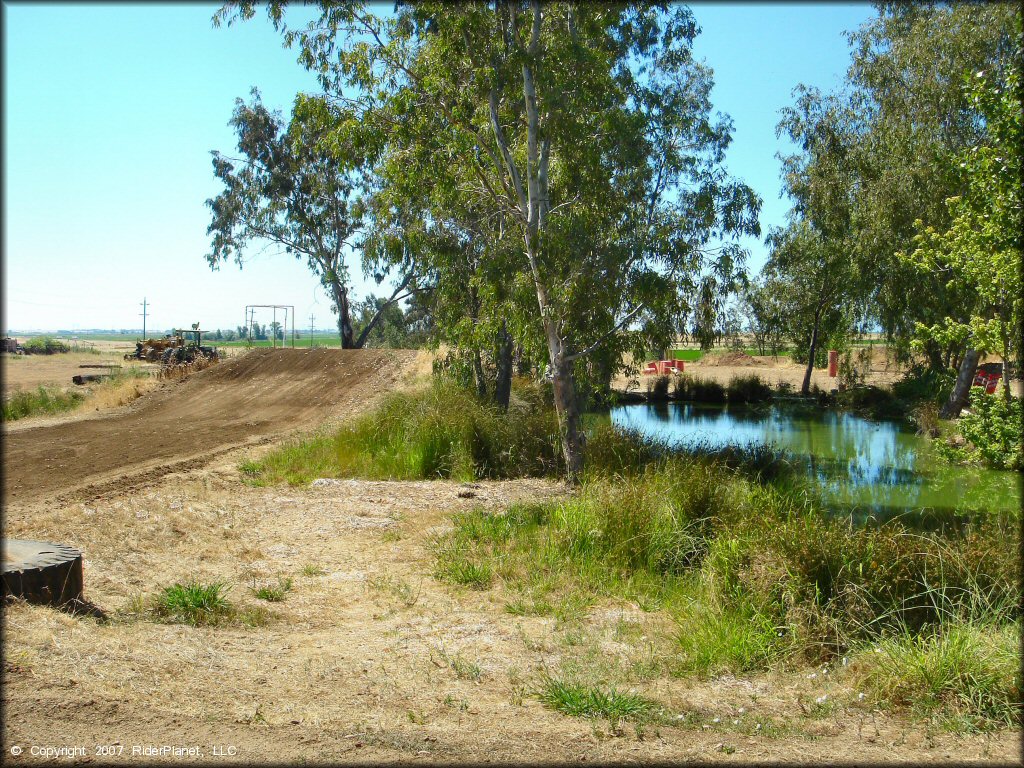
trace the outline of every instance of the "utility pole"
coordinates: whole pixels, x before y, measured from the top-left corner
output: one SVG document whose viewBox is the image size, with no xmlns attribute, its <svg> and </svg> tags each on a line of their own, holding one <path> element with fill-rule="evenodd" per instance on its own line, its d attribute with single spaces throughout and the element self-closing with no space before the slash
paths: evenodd
<svg viewBox="0 0 1024 768">
<path fill-rule="evenodd" d="M 313 340 L 314 316 L 311 312 L 310 321 L 311 322 L 310 329 L 310 348 L 314 347 L 313 346 Z"/>
<path fill-rule="evenodd" d="M 147 300 L 144 296 L 144 301 L 140 304 L 143 308 L 143 312 L 140 314 L 143 318 L 143 328 L 142 335 L 144 341 L 146 338 L 146 330 L 147 304 Z"/>
</svg>

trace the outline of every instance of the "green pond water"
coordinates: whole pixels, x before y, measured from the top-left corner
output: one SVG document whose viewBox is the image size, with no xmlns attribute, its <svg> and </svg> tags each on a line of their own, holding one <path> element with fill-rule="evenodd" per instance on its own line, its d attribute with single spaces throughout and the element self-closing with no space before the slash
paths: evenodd
<svg viewBox="0 0 1024 768">
<path fill-rule="evenodd" d="M 868 420 L 849 413 L 814 408 L 803 405 L 729 406 L 682 403 L 663 403 L 620 406 L 610 411 L 612 424 L 637 430 L 679 446 L 705 445 L 712 448 L 764 444 L 785 450 L 821 488 L 830 508 L 863 518 L 887 519 L 911 515 L 942 519 L 966 513 L 983 512 L 1020 513 L 1023 478 L 1020 473 L 949 465 L 936 457 L 927 439 L 917 435 L 912 427 L 902 422 Z"/>
</svg>

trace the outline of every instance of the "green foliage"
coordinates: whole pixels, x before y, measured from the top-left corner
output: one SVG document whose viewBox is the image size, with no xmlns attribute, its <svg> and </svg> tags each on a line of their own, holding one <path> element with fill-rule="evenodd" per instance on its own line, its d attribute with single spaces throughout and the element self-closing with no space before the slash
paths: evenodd
<svg viewBox="0 0 1024 768">
<path fill-rule="evenodd" d="M 698 379 L 688 376 L 675 377 L 674 386 L 674 397 L 679 400 L 708 403 L 726 403 L 726 389 L 720 384 L 713 381 Z"/>
<path fill-rule="evenodd" d="M 1019 398 L 1007 398 L 1000 394 L 987 395 L 979 388 L 972 388 L 970 399 L 970 413 L 963 413 L 958 422 L 959 433 L 978 449 L 985 463 L 996 468 L 1012 470 L 1024 470 L 1024 448 L 1022 444 L 1024 432 L 1024 408 Z"/>
<path fill-rule="evenodd" d="M 378 479 L 428 479 L 437 478 L 472 479 L 554 475 L 559 471 L 561 455 L 557 447 L 557 425 L 553 412 L 519 400 L 507 413 L 479 401 L 474 395 L 442 378 L 420 393 L 392 393 L 372 412 L 350 422 L 335 434 L 303 439 L 276 450 L 260 461 L 253 479 L 264 484 L 285 480 L 293 484 L 305 484 L 318 477 L 366 477 Z"/>
<path fill-rule="evenodd" d="M 55 414 L 75 409 L 84 399 L 84 395 L 76 391 L 66 391 L 60 388 L 40 385 L 36 390 L 17 390 L 3 400 L 2 409 L 3 421 L 12 421 L 30 416 L 42 414 Z"/>
<path fill-rule="evenodd" d="M 694 671 L 706 675 L 714 675 L 730 672 L 739 674 L 768 669 L 789 658 L 794 651 L 794 639 L 787 627 L 777 626 L 773 618 L 760 612 L 748 602 L 738 601 L 725 606 L 694 605 L 677 616 L 678 631 L 676 635 L 680 657 L 677 668 L 678 672 Z"/>
<path fill-rule="evenodd" d="M 946 200 L 951 224 L 943 230 L 915 221 L 914 252 L 900 257 L 923 272 L 939 276 L 947 292 L 965 296 L 964 311 L 952 313 L 931 324 L 917 322 L 918 343 L 929 340 L 945 345 L 960 344 L 985 352 L 998 350 L 1007 361 L 1013 351 L 1019 353 L 1017 335 L 1024 307 L 1024 285 L 1021 280 L 1020 259 L 1021 204 L 1020 189 L 1022 144 L 1024 140 L 1019 96 L 1021 51 L 1019 42 L 1008 73 L 978 72 L 969 90 L 975 107 L 983 118 L 986 134 L 983 141 L 962 151 L 959 162 L 967 181 L 965 191 Z"/>
<path fill-rule="evenodd" d="M 234 614 L 234 610 L 225 596 L 228 589 L 224 583 L 218 582 L 207 584 L 196 582 L 185 584 L 177 583 L 162 590 L 155 599 L 154 613 L 168 621 L 196 626 L 217 624 Z"/>
<path fill-rule="evenodd" d="M 607 718 L 614 727 L 620 720 L 643 721 L 649 720 L 661 713 L 661 708 L 653 701 L 636 694 L 617 691 L 614 687 L 608 689 L 583 685 L 558 679 L 548 676 L 544 680 L 537 697 L 546 707 L 573 717 L 598 718 Z"/>
<path fill-rule="evenodd" d="M 353 153 L 366 158 L 368 234 L 363 242 L 364 270 L 382 274 L 415 256 L 417 272 L 431 284 L 438 328 L 450 343 L 481 355 L 512 340 L 530 360 L 549 364 L 561 395 L 557 405 L 568 474 L 578 476 L 582 458 L 574 377 L 587 358 L 602 357 L 594 382 L 605 380 L 625 351 L 667 346 L 676 320 L 690 310 L 684 297 L 693 280 L 701 280 L 701 309 L 713 312 L 722 295 L 740 284 L 745 253 L 739 238 L 758 234 L 759 197 L 750 187 L 727 175 L 721 163 L 731 138 L 732 122 L 712 111 L 712 72 L 692 55 L 698 28 L 690 10 L 682 5 L 550 6 L 431 4 L 400 5 L 387 15 L 364 3 L 322 3 L 312 27 L 288 27 L 281 2 L 266 9 L 273 24 L 299 52 L 299 62 L 318 77 L 325 97 L 299 99 L 321 130 L 318 146 L 332 147 L 339 165 L 348 170 Z M 216 19 L 252 18 L 256 4 L 244 2 L 222 8 Z"/>
<path fill-rule="evenodd" d="M 892 387 L 892 392 L 895 397 L 910 404 L 929 402 L 940 407 L 949 397 L 955 382 L 955 373 L 916 366 L 907 371 Z"/>
<path fill-rule="evenodd" d="M 755 374 L 749 374 L 744 376 L 733 377 L 729 382 L 726 389 L 727 398 L 729 403 L 763 403 L 771 400 L 773 396 L 773 390 Z"/>
<path fill-rule="evenodd" d="M 49 355 L 63 353 L 67 353 L 71 351 L 71 347 L 63 342 L 59 341 L 48 336 L 38 336 L 27 340 L 23 345 L 26 354 L 40 354 Z"/>
<path fill-rule="evenodd" d="M 886 638 L 867 648 L 855 660 L 862 683 L 884 702 L 909 708 L 917 714 L 930 717 L 955 730 L 986 730 L 996 727 L 1012 727 L 1018 723 L 1022 688 L 1020 661 L 1020 631 L 1017 625 L 997 625 L 953 623 L 941 631 L 923 635 L 900 634 Z"/>
</svg>

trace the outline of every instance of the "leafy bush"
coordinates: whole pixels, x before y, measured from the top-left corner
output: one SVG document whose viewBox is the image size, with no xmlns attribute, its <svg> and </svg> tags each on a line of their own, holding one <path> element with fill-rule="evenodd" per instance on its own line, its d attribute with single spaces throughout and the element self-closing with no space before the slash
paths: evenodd
<svg viewBox="0 0 1024 768">
<path fill-rule="evenodd" d="M 947 371 L 937 371 L 930 368 L 914 367 L 892 386 L 892 392 L 895 397 L 909 403 L 930 402 L 940 407 L 949 397 L 955 384 L 955 374 Z"/>
<path fill-rule="evenodd" d="M 733 377 L 727 387 L 727 398 L 730 403 L 759 403 L 769 401 L 773 398 L 773 390 L 755 374 L 751 374 L 743 376 Z"/>
<path fill-rule="evenodd" d="M 47 336 L 40 336 L 27 340 L 23 346 L 26 354 L 43 354 L 47 355 L 70 352 L 71 348 L 66 344 Z"/>
<path fill-rule="evenodd" d="M 985 463 L 997 468 L 1016 470 L 1024 470 L 1024 449 L 1022 445 L 1022 432 L 1024 428 L 1022 417 L 1022 404 L 1019 398 L 1006 399 L 1001 393 L 987 395 L 979 388 L 972 388 L 970 399 L 970 413 L 965 413 L 959 418 L 958 427 L 961 435 L 978 449 Z"/>
</svg>

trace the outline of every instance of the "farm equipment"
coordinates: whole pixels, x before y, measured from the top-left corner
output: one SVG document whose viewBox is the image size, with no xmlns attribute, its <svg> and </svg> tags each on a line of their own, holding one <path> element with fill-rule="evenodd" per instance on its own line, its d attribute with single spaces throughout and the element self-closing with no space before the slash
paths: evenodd
<svg viewBox="0 0 1024 768">
<path fill-rule="evenodd" d="M 189 329 L 173 329 L 172 333 L 161 339 L 150 339 L 136 342 L 136 351 L 125 355 L 126 360 L 135 359 L 161 363 L 165 366 L 192 364 L 200 360 L 207 362 L 217 361 L 220 357 L 216 347 L 201 345 L 202 332 L 197 322 Z"/>
<path fill-rule="evenodd" d="M 151 338 L 144 341 L 136 341 L 136 352 L 124 354 L 124 359 L 129 360 L 136 359 L 151 362 L 159 362 L 164 354 L 167 350 L 176 348 L 184 344 L 184 339 L 172 336 L 170 334 L 160 339 L 155 339 Z"/>
<path fill-rule="evenodd" d="M 17 354 L 21 355 L 25 353 L 24 347 L 14 338 L 6 337 L 1 340 L 2 345 L 2 351 L 6 353 Z"/>
</svg>

